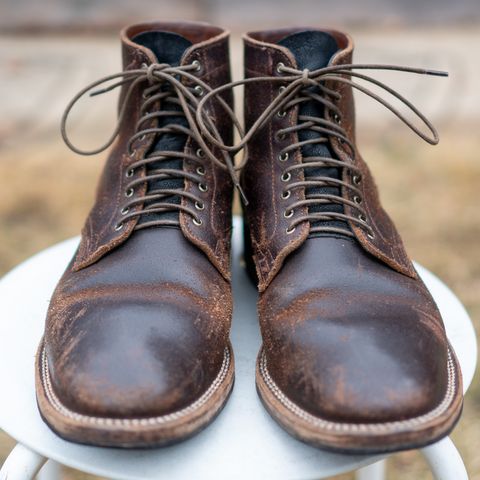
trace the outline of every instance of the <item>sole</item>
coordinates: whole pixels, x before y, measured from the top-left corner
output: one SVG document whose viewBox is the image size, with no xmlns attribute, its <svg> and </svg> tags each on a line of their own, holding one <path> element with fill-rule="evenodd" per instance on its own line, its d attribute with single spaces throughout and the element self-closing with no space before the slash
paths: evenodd
<svg viewBox="0 0 480 480">
<path fill-rule="evenodd" d="M 448 388 L 443 400 L 433 410 L 416 417 L 382 423 L 346 423 L 334 422 L 315 416 L 303 409 L 288 398 L 269 375 L 266 357 L 262 347 L 257 359 L 256 378 L 257 391 L 265 407 L 274 420 L 291 435 L 308 444 L 319 448 L 340 453 L 355 454 L 376 454 L 420 448 L 433 443 L 448 435 L 460 417 L 463 404 L 461 373 L 453 349 L 449 349 L 447 368 L 448 372 Z"/>
<path fill-rule="evenodd" d="M 224 359 L 218 375 L 206 391 L 195 402 L 177 411 L 165 415 L 147 418 L 116 418 L 91 416 L 75 412 L 63 405 L 54 391 L 51 383 L 48 362 L 42 342 L 39 347 L 36 358 L 36 386 L 37 402 L 41 416 L 47 425 L 58 435 L 67 441 L 96 446 L 122 448 L 152 448 L 170 445 L 193 436 L 211 423 L 224 407 L 232 390 L 234 382 L 234 362 L 232 349 L 230 343 L 225 350 Z"/>
</svg>

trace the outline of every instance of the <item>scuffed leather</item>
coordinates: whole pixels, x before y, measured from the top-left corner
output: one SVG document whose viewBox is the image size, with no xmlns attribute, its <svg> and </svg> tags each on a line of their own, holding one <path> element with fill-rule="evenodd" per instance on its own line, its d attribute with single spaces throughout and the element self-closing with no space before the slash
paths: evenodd
<svg viewBox="0 0 480 480">
<path fill-rule="evenodd" d="M 135 217 L 125 223 L 123 230 L 115 231 L 115 225 L 122 220 L 120 212 L 124 200 L 125 185 L 133 179 L 124 177 L 128 166 L 140 158 L 150 148 L 153 141 L 152 136 L 148 136 L 142 141 L 135 142 L 136 156 L 131 158 L 126 151 L 127 140 L 134 134 L 141 103 L 142 85 L 133 94 L 120 130 L 119 137 L 108 159 L 97 191 L 96 202 L 89 215 L 82 231 L 82 239 L 73 268 L 79 270 L 97 261 L 104 255 L 128 239 L 140 217 Z M 181 65 L 187 65 L 197 58 L 203 66 L 197 77 L 208 83 L 213 88 L 230 80 L 230 69 L 228 53 L 228 32 L 207 25 L 187 23 L 155 23 L 135 25 L 122 31 L 121 35 L 124 70 L 140 69 L 143 63 L 149 65 L 156 62 L 153 53 L 143 46 L 135 44 L 130 40 L 141 31 L 160 30 L 174 31 L 193 41 L 199 40 L 187 50 L 182 58 Z M 193 225 L 191 217 L 180 214 L 181 228 L 187 238 L 203 250 L 225 278 L 229 279 L 230 263 L 230 242 L 231 220 L 232 184 L 227 172 L 212 163 L 205 177 L 212 187 L 209 191 L 200 195 L 204 197 L 206 207 L 201 216 L 205 221 L 200 229 Z M 226 140 L 232 136 L 232 128 L 222 108 L 217 105 L 212 114 L 217 121 L 220 133 Z M 145 176 L 145 167 L 135 169 L 135 178 Z M 195 151 L 197 147 L 190 140 L 185 147 L 186 151 Z M 142 184 L 136 191 L 136 195 L 141 196 L 145 193 L 146 186 Z M 190 182 L 185 182 L 185 190 L 191 190 L 198 187 Z M 231 94 L 223 98 L 232 104 Z M 193 169 L 189 162 L 184 162 L 186 169 Z M 145 126 L 154 127 L 156 122 L 152 120 L 150 126 L 146 121 Z M 120 95 L 125 95 L 125 86 Z M 141 209 L 143 204 L 139 204 L 136 209 Z"/>
<path fill-rule="evenodd" d="M 430 294 L 416 272 L 404 249 L 402 242 L 392 222 L 380 205 L 376 186 L 367 166 L 357 151 L 356 161 L 362 172 L 363 203 L 375 234 L 373 241 L 352 222 L 354 238 L 333 234 L 310 236 L 306 225 L 289 235 L 284 231 L 288 223 L 281 219 L 286 205 L 279 195 L 284 188 L 279 176 L 285 166 L 302 161 L 299 154 L 280 165 L 277 156 L 281 146 L 274 136 L 279 127 L 296 124 L 296 110 L 283 118 L 274 117 L 249 144 L 249 161 L 242 177 L 244 189 L 251 203 L 244 211 L 249 234 L 247 265 L 254 263 L 259 282 L 260 297 L 258 307 L 265 355 L 269 374 L 282 393 L 300 408 L 317 417 L 335 422 L 367 423 L 396 421 L 417 416 L 430 411 L 440 404 L 446 393 L 448 377 L 447 367 L 448 343 L 440 314 Z M 278 61 L 295 68 L 294 60 L 283 48 L 273 44 L 288 34 L 304 29 L 296 29 L 256 32 L 245 37 L 245 67 L 247 77 L 273 75 Z M 246 86 L 245 119 L 248 128 L 276 94 L 268 82 Z M 341 91 L 342 126 L 355 146 L 355 122 L 352 88 L 329 79 L 327 87 Z M 328 30 L 336 38 L 340 49 L 330 63 L 351 64 L 353 45 L 349 36 Z M 342 160 L 351 161 L 343 146 L 331 137 L 331 145 Z M 296 190 L 296 197 L 288 199 L 288 204 L 304 197 L 304 192 Z M 342 180 L 353 182 L 346 172 Z M 292 143 L 298 140 L 290 136 L 286 141 Z M 344 196 L 351 193 L 341 189 Z"/>
<path fill-rule="evenodd" d="M 312 237 L 285 261 L 283 268 L 260 298 L 259 311 L 263 340 L 270 374 L 282 391 L 294 402 L 315 416 L 338 422 L 384 422 L 413 417 L 428 412 L 439 404 L 446 392 L 447 376 L 447 341 L 441 318 L 431 296 L 421 282 L 395 271 L 364 251 L 355 240 L 330 237 Z"/>
<path fill-rule="evenodd" d="M 218 373 L 228 341 L 232 304 L 230 284 L 223 278 L 205 256 L 186 240 L 178 228 L 137 230 L 128 241 L 97 262 L 77 272 L 67 269 L 54 294 L 49 309 L 45 335 L 45 343 L 54 390 L 67 407 L 79 413 L 116 417 L 162 415 L 187 406 L 205 391 Z"/>
<path fill-rule="evenodd" d="M 137 219 L 132 219 L 118 232 L 113 228 L 121 219 L 120 209 L 124 202 L 125 184 L 133 179 L 125 176 L 129 165 L 135 161 L 126 151 L 127 140 L 133 135 L 141 101 L 141 88 L 132 96 L 116 143 L 107 161 L 98 187 L 96 200 L 84 227 L 79 248 L 53 294 L 47 316 L 44 341 L 53 389 L 63 405 L 77 413 L 116 418 L 157 416 L 170 413 L 192 404 L 209 388 L 219 372 L 229 340 L 232 306 L 230 275 L 230 234 L 232 185 L 217 167 L 206 168 L 208 179 L 214 186 L 205 198 L 204 231 L 186 232 L 184 228 L 158 227 L 134 230 Z M 177 32 L 196 42 L 185 54 L 182 62 L 190 62 L 199 55 L 206 67 L 199 75 L 214 86 L 229 79 L 228 32 L 203 24 L 177 23 L 155 23 L 132 26 L 122 32 L 123 63 L 125 69 L 135 69 L 156 60 L 148 49 L 131 42 L 130 38 L 145 30 L 164 30 Z M 220 129 L 228 139 L 231 134 L 231 124 L 219 117 Z M 147 141 L 134 144 L 140 156 L 151 146 Z M 145 169 L 137 168 L 134 175 L 145 176 Z M 143 196 L 144 186 L 135 190 Z"/>
<path fill-rule="evenodd" d="M 285 166 L 301 162 L 301 152 L 296 152 L 286 164 L 279 164 L 276 157 L 285 143 L 275 138 L 275 131 L 295 124 L 299 108 L 292 108 L 288 115 L 282 118 L 275 116 L 249 143 L 249 161 L 243 174 L 245 188 L 255 200 L 246 208 L 246 218 L 252 232 L 251 239 L 260 292 L 264 290 L 280 270 L 285 258 L 297 248 L 301 246 L 308 236 L 309 228 L 307 224 L 299 225 L 294 233 L 288 235 L 285 230 L 295 217 L 287 220 L 283 218 L 284 206 L 304 198 L 304 189 L 295 189 L 287 201 L 281 199 L 280 195 L 285 186 L 279 178 Z M 376 236 L 373 240 L 367 237 L 362 229 L 350 221 L 350 226 L 364 249 L 400 272 L 415 277 L 416 273 L 393 223 L 380 204 L 376 187 L 367 166 L 357 150 L 356 164 L 363 170 L 363 181 L 360 187 L 365 195 L 364 203 Z M 292 68 L 297 68 L 295 60 L 287 49 L 273 43 L 288 35 L 304 29 L 296 28 L 251 33 L 245 36 L 245 77 L 276 75 L 276 66 L 279 61 Z M 277 88 L 267 83 L 254 83 L 245 86 L 245 124 L 249 127 L 278 93 Z M 326 86 L 337 90 L 343 96 L 338 105 L 343 114 L 342 126 L 346 131 L 349 139 L 355 144 L 355 116 L 352 89 L 346 84 L 329 80 Z M 332 65 L 352 63 L 353 44 L 351 38 L 339 32 L 328 30 L 336 39 L 341 48 L 331 61 Z M 337 155 L 343 160 L 349 160 L 348 155 L 334 136 L 330 140 Z M 294 210 L 294 216 L 305 215 L 305 207 Z M 303 179 L 303 172 L 299 169 L 292 181 Z M 286 139 L 290 144 L 299 140 L 293 134 Z M 352 179 L 346 172 L 343 180 L 351 183 Z M 345 188 L 342 195 L 348 195 Z M 350 207 L 345 211 L 349 213 Z"/>
</svg>

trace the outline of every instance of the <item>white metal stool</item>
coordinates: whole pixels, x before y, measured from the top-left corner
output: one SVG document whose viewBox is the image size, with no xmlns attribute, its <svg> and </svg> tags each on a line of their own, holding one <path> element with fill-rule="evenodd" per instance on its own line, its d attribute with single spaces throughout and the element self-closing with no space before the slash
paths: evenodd
<svg viewBox="0 0 480 480">
<path fill-rule="evenodd" d="M 256 292 L 240 265 L 241 249 L 241 224 L 236 218 L 234 232 L 233 272 L 235 304 L 232 338 L 236 362 L 236 381 L 233 393 L 224 410 L 212 425 L 193 438 L 177 445 L 161 449 L 129 451 L 82 446 L 64 441 L 52 433 L 42 421 L 37 409 L 34 388 L 34 356 L 43 330 L 48 301 L 59 278 L 78 244 L 78 238 L 71 239 L 40 252 L 17 267 L 0 281 L 0 427 L 18 442 L 0 471 L 0 480 L 27 480 L 35 477 L 47 460 L 40 476 L 54 478 L 58 475 L 57 462 L 89 473 L 116 479 L 162 479 L 177 480 L 191 478 L 198 480 L 232 479 L 269 480 L 324 478 L 356 469 L 358 480 L 381 480 L 384 475 L 384 456 L 354 456 L 329 453 L 307 446 L 288 435 L 269 417 L 257 397 L 254 384 L 255 358 L 261 343 L 256 312 Z M 455 295 L 434 275 L 417 265 L 417 269 L 437 302 L 445 322 L 447 333 L 460 361 L 466 390 L 472 380 L 476 363 L 476 338 L 469 316 Z M 421 450 L 429 465 L 435 478 L 439 480 L 464 480 L 468 478 L 462 459 L 450 439 L 446 439 Z"/>
</svg>

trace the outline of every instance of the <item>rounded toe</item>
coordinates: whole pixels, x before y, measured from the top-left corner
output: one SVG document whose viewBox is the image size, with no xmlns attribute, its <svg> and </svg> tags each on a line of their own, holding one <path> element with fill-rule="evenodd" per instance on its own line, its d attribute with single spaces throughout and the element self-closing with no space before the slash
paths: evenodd
<svg viewBox="0 0 480 480">
<path fill-rule="evenodd" d="M 269 373 L 282 392 L 299 407 L 314 416 L 330 421 L 344 423 L 377 423 L 398 421 L 423 415 L 436 408 L 446 395 L 448 384 L 448 349 L 444 340 L 422 322 L 413 310 L 401 312 L 398 308 L 398 318 L 387 318 L 382 315 L 364 316 L 360 319 L 353 313 L 340 319 L 308 319 L 296 324 L 279 348 L 279 343 L 266 351 Z"/>
<path fill-rule="evenodd" d="M 123 302 L 121 306 L 99 307 L 83 314 L 81 322 L 75 322 L 75 330 L 62 346 L 52 351 L 46 338 L 46 356 L 53 389 L 62 404 L 72 412 L 95 417 L 122 418 L 143 418 L 167 415 L 187 407 L 192 404 L 207 391 L 221 369 L 225 351 L 221 341 L 213 342 L 195 327 L 194 318 L 175 305 L 136 305 Z"/>
</svg>

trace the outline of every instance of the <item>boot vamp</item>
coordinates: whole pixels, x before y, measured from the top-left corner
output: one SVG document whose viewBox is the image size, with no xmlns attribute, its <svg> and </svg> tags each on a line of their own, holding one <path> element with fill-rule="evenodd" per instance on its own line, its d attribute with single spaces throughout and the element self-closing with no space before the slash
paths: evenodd
<svg viewBox="0 0 480 480">
<path fill-rule="evenodd" d="M 260 312 L 263 338 L 269 373 L 284 393 L 302 408 L 316 416 L 342 422 L 382 422 L 414 417 L 429 411 L 438 405 L 446 394 L 448 348 L 443 324 L 436 305 L 422 282 L 394 271 L 365 252 L 353 239 L 326 237 L 308 238 L 303 246 L 288 258 L 284 266 L 260 300 Z"/>
<path fill-rule="evenodd" d="M 178 228 L 155 228 L 136 231 L 127 242 L 104 257 L 98 262 L 78 272 L 67 271 L 53 296 L 48 315 L 45 342 L 50 374 L 55 392 L 64 405 L 76 412 L 87 414 L 120 417 L 137 417 L 163 415 L 187 406 L 207 390 L 220 370 L 228 340 L 231 311 L 230 286 L 211 264 L 204 254 L 186 240 Z"/>
</svg>

